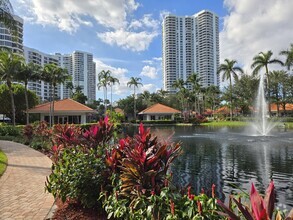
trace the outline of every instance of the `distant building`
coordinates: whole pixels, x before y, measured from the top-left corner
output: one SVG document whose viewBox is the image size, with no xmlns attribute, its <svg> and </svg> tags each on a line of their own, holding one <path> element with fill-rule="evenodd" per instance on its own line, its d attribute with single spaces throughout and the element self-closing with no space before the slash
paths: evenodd
<svg viewBox="0 0 293 220">
<path fill-rule="evenodd" d="M 96 67 L 94 62 L 93 61 L 93 55 L 89 53 L 80 51 L 75 51 L 71 54 L 72 64 L 72 73 L 71 71 L 73 83 L 74 86 L 78 86 L 82 88 L 83 92 L 87 97 L 90 103 L 94 100 L 96 100 Z"/>
<path fill-rule="evenodd" d="M 201 83 L 203 87 L 207 87 L 211 85 L 219 86 L 219 78 L 217 71 L 219 64 L 219 19 L 217 15 L 212 12 L 204 10 L 192 16 L 184 16 L 168 15 L 164 18 L 163 23 L 163 78 L 164 90 L 174 94 L 177 90 L 172 86 L 177 79 L 182 79 L 186 81 L 189 75 L 193 73 L 198 73 L 201 78 L 202 78 Z M 187 85 L 187 89 L 191 86 Z"/>
<path fill-rule="evenodd" d="M 54 55 L 50 55 L 39 51 L 35 49 L 27 47 L 24 47 L 24 56 L 27 63 L 33 63 L 38 65 L 43 66 L 47 64 L 54 64 L 59 65 L 58 59 Z M 35 92 L 38 97 L 40 97 L 41 101 L 45 101 L 45 100 L 49 101 L 51 95 L 52 89 L 49 84 L 43 81 L 30 81 L 28 84 L 28 89 Z M 59 98 L 59 92 L 57 89 L 56 94 Z"/>
<path fill-rule="evenodd" d="M 96 99 L 96 75 L 95 64 L 93 61 L 93 55 L 87 52 L 75 51 L 71 54 L 65 54 L 65 55 L 58 53 L 54 55 L 44 53 L 32 48 L 24 47 L 24 53 L 25 59 L 27 63 L 32 62 L 41 66 L 43 66 L 50 63 L 55 64 L 63 68 L 67 69 L 72 81 L 74 87 L 79 86 L 87 97 L 89 103 Z M 33 91 L 40 97 L 42 101 L 49 100 L 50 98 L 50 92 L 51 92 L 49 84 L 42 81 L 29 82 L 28 88 Z M 70 94 L 74 91 L 72 91 L 66 86 L 68 81 L 63 84 L 59 85 L 56 92 L 57 97 L 61 99 L 70 98 Z"/>
<path fill-rule="evenodd" d="M 14 13 L 11 3 L 7 0 L 3 0 L 1 1 L 0 2 L 0 9 L 4 11 L 11 15 L 16 22 L 17 30 L 16 36 L 12 36 L 11 31 L 10 31 L 5 27 L 3 23 L 0 23 L 0 48 L 7 48 L 12 50 L 13 52 L 18 53 L 23 53 L 23 19 L 16 15 Z"/>
</svg>

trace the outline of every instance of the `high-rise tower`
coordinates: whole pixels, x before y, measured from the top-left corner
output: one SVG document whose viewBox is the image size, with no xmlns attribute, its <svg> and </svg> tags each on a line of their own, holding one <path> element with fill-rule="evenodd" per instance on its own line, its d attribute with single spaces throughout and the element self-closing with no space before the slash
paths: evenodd
<svg viewBox="0 0 293 220">
<path fill-rule="evenodd" d="M 0 1 L 0 13 L 7 13 L 13 19 L 14 19 L 16 26 L 16 32 L 15 36 L 12 36 L 12 31 L 8 30 L 3 23 L 0 23 L 0 48 L 7 48 L 11 50 L 16 53 L 23 53 L 23 19 L 18 16 L 14 14 L 13 8 L 9 0 L 4 0 Z"/>
<path fill-rule="evenodd" d="M 80 51 L 75 51 L 71 54 L 63 54 L 57 53 L 53 55 L 44 53 L 32 48 L 24 47 L 24 51 L 25 59 L 27 63 L 32 62 L 41 66 L 43 66 L 50 63 L 55 64 L 67 70 L 71 78 L 74 87 L 79 86 L 84 94 L 87 96 L 89 104 L 96 99 L 96 73 L 95 64 L 93 61 L 93 55 L 89 53 Z M 36 94 L 40 97 L 42 101 L 49 100 L 50 98 L 50 88 L 49 84 L 42 81 L 31 81 L 28 85 L 29 89 L 36 92 Z M 63 84 L 59 85 L 56 92 L 56 96 L 61 99 L 69 98 L 72 92 L 66 85 L 69 80 Z"/>
<path fill-rule="evenodd" d="M 182 16 L 168 15 L 164 18 L 163 25 L 163 70 L 164 90 L 174 94 L 177 91 L 173 87 L 174 82 L 178 79 L 182 79 L 186 81 L 189 75 L 193 73 L 198 73 L 201 78 L 201 86 L 206 87 L 213 85 L 219 86 L 219 77 L 217 74 L 217 69 L 219 65 L 219 19 L 217 15 L 212 12 L 204 10 L 192 16 Z"/>
</svg>

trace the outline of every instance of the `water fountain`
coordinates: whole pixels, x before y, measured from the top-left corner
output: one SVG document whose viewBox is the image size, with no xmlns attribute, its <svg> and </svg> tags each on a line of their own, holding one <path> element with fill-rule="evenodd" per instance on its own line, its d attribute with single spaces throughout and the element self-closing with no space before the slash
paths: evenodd
<svg viewBox="0 0 293 220">
<path fill-rule="evenodd" d="M 256 106 L 255 119 L 256 120 L 252 125 L 254 129 L 254 135 L 257 136 L 262 135 L 260 136 L 265 136 L 269 135 L 270 131 L 275 127 L 275 123 L 268 121 L 269 116 L 268 113 L 268 105 L 265 99 L 265 87 L 264 89 L 265 74 L 261 74 L 261 75 L 259 83 L 258 94 L 257 94 L 255 106 Z"/>
</svg>

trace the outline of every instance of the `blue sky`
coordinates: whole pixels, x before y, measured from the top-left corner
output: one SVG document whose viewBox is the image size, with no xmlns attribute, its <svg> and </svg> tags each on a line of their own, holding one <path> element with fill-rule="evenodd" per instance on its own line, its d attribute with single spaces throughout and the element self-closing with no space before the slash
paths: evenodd
<svg viewBox="0 0 293 220">
<path fill-rule="evenodd" d="M 34 48 L 46 53 L 71 53 L 75 50 L 80 50 L 92 53 L 97 64 L 97 73 L 104 69 L 109 69 L 122 83 L 114 88 L 114 99 L 119 99 L 131 94 L 131 90 L 125 85 L 131 76 L 141 77 L 143 85 L 139 91 L 147 90 L 152 92 L 162 88 L 162 72 L 161 67 L 162 45 L 161 24 L 163 16 L 167 13 L 179 15 L 192 15 L 204 9 L 213 10 L 220 18 L 220 54 L 221 60 L 228 58 L 236 59 L 241 66 L 249 73 L 251 58 L 259 52 L 271 49 L 277 57 L 279 51 L 288 48 L 290 43 L 293 43 L 293 23 L 291 19 L 291 11 L 293 7 L 293 0 L 267 0 L 265 5 L 262 0 L 162 0 L 82 0 L 11 0 L 15 13 L 24 18 L 24 45 Z M 97 92 L 97 98 L 103 98 L 102 92 Z"/>
</svg>

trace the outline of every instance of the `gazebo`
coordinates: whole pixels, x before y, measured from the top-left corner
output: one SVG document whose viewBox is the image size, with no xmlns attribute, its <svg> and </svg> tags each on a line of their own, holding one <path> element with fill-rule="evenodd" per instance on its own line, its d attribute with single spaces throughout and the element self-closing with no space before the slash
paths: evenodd
<svg viewBox="0 0 293 220">
<path fill-rule="evenodd" d="M 138 113 L 140 115 L 142 115 L 144 121 L 145 120 L 147 121 L 152 120 L 174 120 L 174 115 L 178 113 L 182 113 L 180 111 L 165 105 L 158 103 L 157 103 Z"/>
<path fill-rule="evenodd" d="M 95 113 L 95 111 L 87 106 L 68 98 L 68 99 L 61 100 L 54 102 L 54 123 L 58 123 L 63 124 L 67 123 L 82 124 L 87 123 L 87 115 Z M 33 108 L 28 110 L 29 115 L 30 114 L 40 114 L 40 120 L 49 122 L 50 108 L 50 102 L 38 105 Z"/>
</svg>

